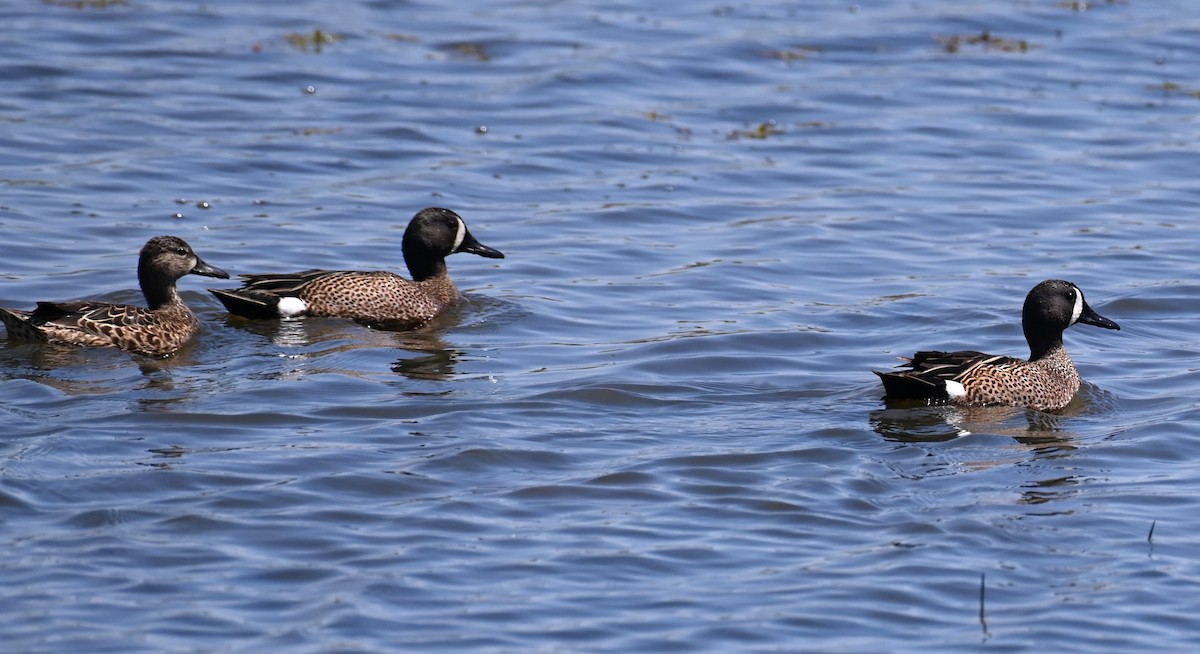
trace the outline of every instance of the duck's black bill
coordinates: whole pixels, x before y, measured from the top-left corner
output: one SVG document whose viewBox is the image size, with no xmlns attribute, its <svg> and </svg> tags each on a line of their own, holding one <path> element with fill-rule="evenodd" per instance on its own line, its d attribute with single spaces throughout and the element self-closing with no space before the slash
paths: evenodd
<svg viewBox="0 0 1200 654">
<path fill-rule="evenodd" d="M 226 271 L 212 266 L 197 258 L 197 264 L 188 273 L 192 274 L 212 277 L 216 278 L 227 279 L 231 276 Z"/>
<path fill-rule="evenodd" d="M 1082 311 L 1077 321 L 1079 323 L 1087 324 L 1107 329 L 1120 330 L 1119 325 L 1113 321 L 1100 315 L 1085 303 Z"/>
<path fill-rule="evenodd" d="M 476 240 L 473 236 L 468 233 L 465 237 L 462 243 L 456 251 L 474 254 L 488 258 L 506 258 L 502 252 L 482 244 Z"/>
</svg>

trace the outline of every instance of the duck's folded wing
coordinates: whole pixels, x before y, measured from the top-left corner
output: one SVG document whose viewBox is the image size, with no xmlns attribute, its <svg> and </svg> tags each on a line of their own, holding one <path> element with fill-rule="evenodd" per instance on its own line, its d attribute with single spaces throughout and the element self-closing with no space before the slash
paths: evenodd
<svg viewBox="0 0 1200 654">
<path fill-rule="evenodd" d="M 905 358 L 903 363 L 896 367 L 903 369 L 892 372 L 876 372 L 883 383 L 887 397 L 898 399 L 944 399 L 948 397 L 947 382 L 958 382 L 979 366 L 1005 366 L 1020 360 L 1005 356 L 991 355 L 976 351 L 943 352 L 939 351 L 923 351 L 915 354 L 911 359 Z"/>
<path fill-rule="evenodd" d="M 140 307 L 89 301 L 71 301 L 67 302 L 39 302 L 30 319 L 39 324 L 53 324 L 61 327 L 82 329 L 91 332 L 100 332 L 106 327 L 125 327 L 155 323 L 158 319 L 153 313 Z"/>
<path fill-rule="evenodd" d="M 981 366 L 1004 366 L 1019 361 L 1011 357 L 988 354 L 976 351 L 959 351 L 953 352 L 925 351 L 916 353 L 912 359 L 898 367 L 906 367 L 911 369 L 901 374 L 914 375 L 933 380 L 957 380 L 975 368 Z"/>
<path fill-rule="evenodd" d="M 317 279 L 332 275 L 343 274 L 350 271 L 342 271 L 318 269 L 311 269 L 305 271 L 290 273 L 245 274 L 239 276 L 243 281 L 243 285 L 238 291 L 253 291 L 281 295 L 295 295 L 306 285 Z"/>
</svg>

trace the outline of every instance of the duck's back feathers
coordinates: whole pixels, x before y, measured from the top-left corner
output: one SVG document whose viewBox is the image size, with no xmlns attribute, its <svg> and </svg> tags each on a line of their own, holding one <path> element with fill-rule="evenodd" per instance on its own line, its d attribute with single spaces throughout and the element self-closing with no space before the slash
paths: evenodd
<svg viewBox="0 0 1200 654">
<path fill-rule="evenodd" d="M 244 282 L 240 289 L 209 289 L 230 313 L 250 319 L 265 319 L 311 315 L 310 307 L 303 297 L 307 285 L 320 278 L 338 274 L 342 271 L 311 269 L 294 273 L 264 274 L 244 274 L 239 276 Z"/>
<path fill-rule="evenodd" d="M 912 358 L 902 357 L 904 363 L 897 367 L 903 370 L 885 372 L 875 371 L 883 383 L 887 397 L 893 399 L 928 399 L 941 400 L 954 399 L 969 394 L 971 383 L 975 376 L 986 375 L 988 367 L 1005 368 L 1022 362 L 1018 359 L 972 351 L 943 352 L 939 350 L 917 352 Z"/>
<path fill-rule="evenodd" d="M 243 288 L 259 292 L 265 292 L 285 296 L 297 296 L 304 286 L 319 278 L 333 275 L 346 274 L 347 271 L 340 271 L 320 269 L 310 269 L 294 273 L 264 274 L 243 274 L 238 277 L 244 281 Z"/>
<path fill-rule="evenodd" d="M 40 302 L 34 311 L 0 309 L 0 319 L 4 322 L 10 339 L 52 342 L 94 347 L 115 347 L 152 356 L 162 356 L 172 353 L 189 340 L 198 331 L 198 322 L 193 314 L 183 305 L 164 307 L 154 311 L 135 306 L 89 301 Z"/>
<path fill-rule="evenodd" d="M 8 338 L 99 347 L 116 347 L 153 356 L 168 356 L 189 340 L 198 331 L 198 321 L 178 296 L 175 284 L 182 275 L 191 274 L 227 278 L 228 274 L 200 259 L 182 239 L 170 235 L 151 238 L 141 251 L 138 269 L 140 285 L 150 308 L 88 300 L 57 302 L 39 302 L 33 311 L 0 308 L 0 320 L 5 324 Z"/>
<path fill-rule="evenodd" d="M 222 289 L 210 288 L 209 290 L 225 307 L 232 314 L 252 319 L 268 319 L 281 317 L 278 309 L 279 297 L 267 294 L 261 294 L 241 289 Z"/>
</svg>

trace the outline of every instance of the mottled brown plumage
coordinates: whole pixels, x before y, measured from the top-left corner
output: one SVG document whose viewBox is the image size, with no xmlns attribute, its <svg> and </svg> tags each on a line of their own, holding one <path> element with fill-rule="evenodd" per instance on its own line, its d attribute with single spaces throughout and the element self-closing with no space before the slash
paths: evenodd
<svg viewBox="0 0 1200 654">
<path fill-rule="evenodd" d="M 1063 330 L 1078 322 L 1116 330 L 1120 327 L 1114 322 L 1099 315 L 1088 306 L 1079 288 L 1063 280 L 1046 280 L 1033 288 L 1027 296 L 1022 315 L 1023 328 L 1031 351 L 1029 360 L 986 354 L 974 351 L 945 352 L 931 351 L 919 352 L 900 367 L 905 370 L 890 372 L 876 372 L 883 383 L 888 399 L 948 400 L 958 404 L 1023 406 L 1044 411 L 1060 410 L 1069 403 L 1080 387 L 1080 377 L 1062 342 Z"/>
<path fill-rule="evenodd" d="M 233 314 L 256 319 L 305 316 L 343 317 L 366 324 L 398 328 L 414 327 L 427 322 L 457 302 L 460 294 L 450 279 L 444 259 L 455 252 L 467 252 L 490 258 L 503 258 L 504 254 L 478 242 L 470 233 L 461 217 L 449 209 L 427 208 L 417 213 L 410 222 L 403 237 L 402 252 L 412 278 L 408 279 L 387 271 L 340 271 L 315 269 L 294 273 L 241 275 L 243 286 L 237 289 L 209 289 Z"/>
<path fill-rule="evenodd" d="M 8 338 L 99 347 L 115 347 L 152 356 L 172 355 L 198 331 L 198 320 L 178 296 L 176 281 L 187 273 L 228 279 L 228 274 L 202 261 L 183 240 L 172 236 L 157 236 L 148 241 L 139 254 L 138 277 L 148 308 L 85 300 L 62 302 L 39 302 L 34 311 L 0 308 L 0 318 L 6 326 Z"/>
</svg>

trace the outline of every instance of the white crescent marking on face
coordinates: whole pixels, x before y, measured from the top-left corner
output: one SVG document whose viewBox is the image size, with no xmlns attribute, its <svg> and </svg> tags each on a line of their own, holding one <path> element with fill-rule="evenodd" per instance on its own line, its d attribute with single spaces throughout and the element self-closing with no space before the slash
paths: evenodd
<svg viewBox="0 0 1200 654">
<path fill-rule="evenodd" d="M 1075 298 L 1073 311 L 1071 320 L 1069 324 L 1075 324 L 1083 312 L 1084 301 L 1082 292 L 1076 287 L 1072 287 L 1075 293 Z"/>
<path fill-rule="evenodd" d="M 453 251 L 457 251 L 464 240 L 467 232 L 465 224 L 461 218 L 456 218 L 457 228 Z"/>
<path fill-rule="evenodd" d="M 278 312 L 282 317 L 293 317 L 304 314 L 308 309 L 308 304 L 298 297 L 281 297 L 276 307 Z"/>
</svg>

